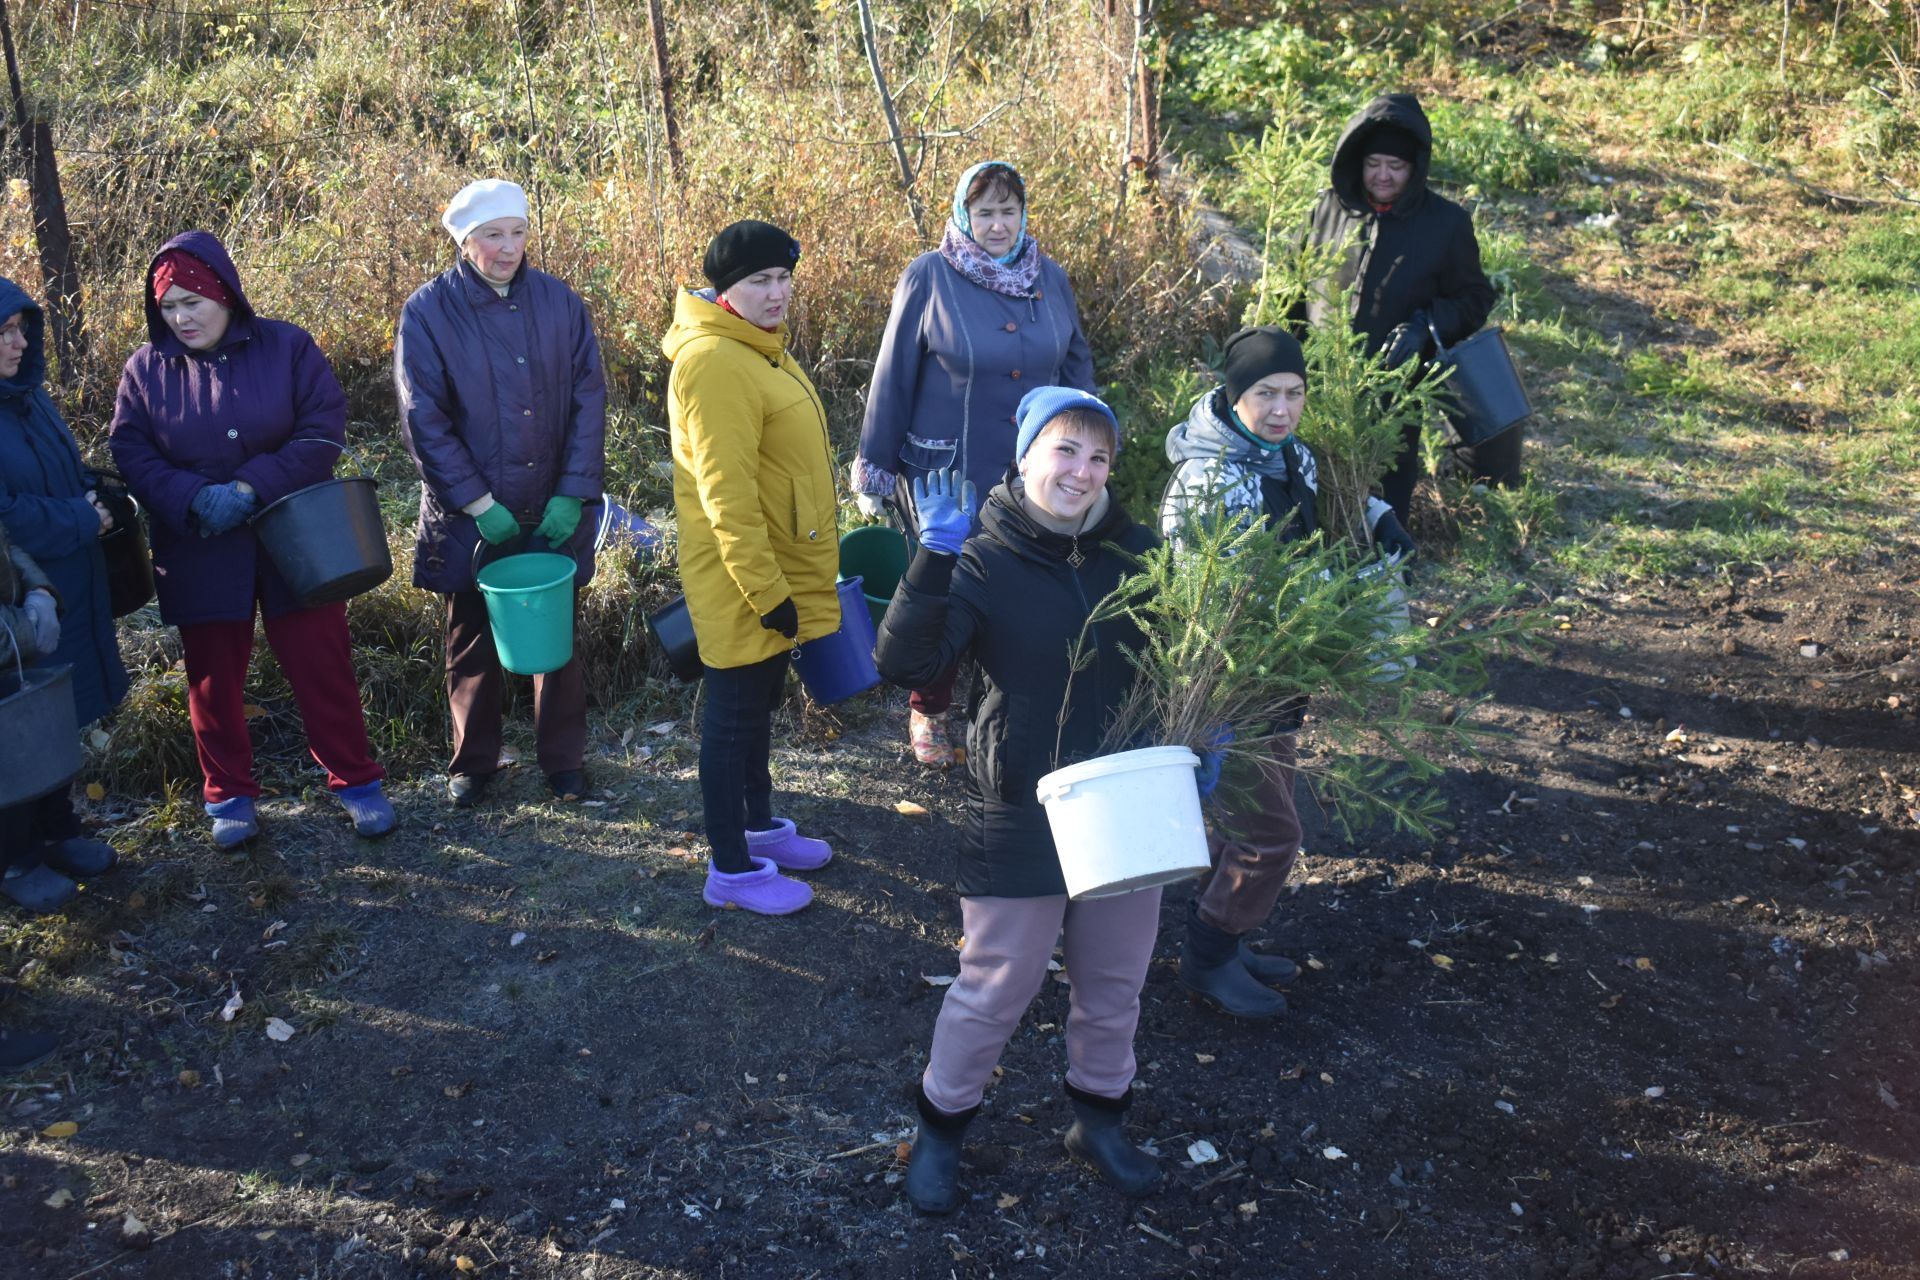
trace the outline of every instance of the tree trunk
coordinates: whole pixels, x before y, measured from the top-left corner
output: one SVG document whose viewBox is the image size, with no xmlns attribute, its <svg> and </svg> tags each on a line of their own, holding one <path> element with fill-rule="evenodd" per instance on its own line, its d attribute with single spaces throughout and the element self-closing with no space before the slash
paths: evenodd
<svg viewBox="0 0 1920 1280">
<path fill-rule="evenodd" d="M 676 182 L 682 181 L 684 168 L 678 124 L 674 107 L 672 74 L 670 65 L 666 31 L 661 0 L 647 0 L 648 15 L 656 66 L 665 138 L 671 170 Z"/>
<path fill-rule="evenodd" d="M 0 0 L 0 44 L 3 44 L 18 146 L 28 177 L 33 224 L 50 335 L 60 386 L 73 384 L 86 349 L 81 292 L 50 126 L 29 114 L 5 0 Z"/>
<path fill-rule="evenodd" d="M 888 129 L 910 213 L 920 236 L 924 239 L 927 233 L 921 203 L 915 191 L 916 175 L 906 152 L 902 130 L 879 56 L 870 0 L 857 0 L 859 21 L 870 70 Z"/>
</svg>

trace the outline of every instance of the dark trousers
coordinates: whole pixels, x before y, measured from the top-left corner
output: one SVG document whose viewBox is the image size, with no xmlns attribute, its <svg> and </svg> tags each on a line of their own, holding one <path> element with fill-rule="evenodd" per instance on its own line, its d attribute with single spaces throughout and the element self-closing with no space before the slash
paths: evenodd
<svg viewBox="0 0 1920 1280">
<path fill-rule="evenodd" d="M 1471 480 L 1482 481 L 1501 487 L 1517 486 L 1523 482 L 1522 449 L 1524 430 L 1523 423 L 1476 446 L 1457 444 L 1451 449 L 1457 464 Z M 1411 498 L 1419 478 L 1421 426 L 1408 425 L 1402 449 L 1381 483 L 1382 497 L 1392 508 L 1404 527 L 1410 527 Z"/>
<path fill-rule="evenodd" d="M 483 596 L 478 590 L 448 594 L 445 633 L 446 680 L 453 730 L 453 753 L 448 772 L 456 776 L 486 775 L 497 771 L 502 740 L 504 678 Z M 532 676 L 538 765 L 547 776 L 582 768 L 586 744 L 586 690 L 578 655 L 554 672 Z"/>
<path fill-rule="evenodd" d="M 771 717 L 782 698 L 790 655 L 786 651 L 757 663 L 733 668 L 705 667 L 703 679 L 705 693 L 699 768 L 705 826 L 715 867 L 724 874 L 738 874 L 752 869 L 745 832 L 772 828 Z"/>
<path fill-rule="evenodd" d="M 41 862 L 41 852 L 47 845 L 84 834 L 72 803 L 69 785 L 62 785 L 44 797 L 0 808 L 0 870 L 13 866 L 31 867 Z"/>
<path fill-rule="evenodd" d="M 1390 505 L 1404 528 L 1411 528 L 1410 508 L 1412 496 L 1420 476 L 1420 451 L 1419 444 L 1423 424 L 1415 422 L 1405 425 L 1401 450 L 1381 482 L 1381 498 Z"/>
<path fill-rule="evenodd" d="M 1298 858 L 1302 832 L 1294 794 L 1296 754 L 1291 736 L 1276 744 L 1275 755 L 1260 762 L 1255 783 L 1245 796 L 1224 798 L 1224 811 L 1209 834 L 1211 869 L 1200 881 L 1195 901 L 1197 913 L 1203 922 L 1229 934 L 1243 934 L 1261 925 L 1271 913 Z"/>
<path fill-rule="evenodd" d="M 382 779 L 385 771 L 372 757 L 352 661 L 345 603 L 335 603 L 264 619 L 265 636 L 291 686 L 314 759 L 327 771 L 330 788 L 337 790 Z M 253 774 L 253 757 L 246 714 L 245 682 L 254 642 L 254 622 L 249 619 L 184 625 L 180 626 L 188 684 L 188 705 L 206 802 L 219 803 L 237 796 L 258 797 L 261 789 Z"/>
</svg>

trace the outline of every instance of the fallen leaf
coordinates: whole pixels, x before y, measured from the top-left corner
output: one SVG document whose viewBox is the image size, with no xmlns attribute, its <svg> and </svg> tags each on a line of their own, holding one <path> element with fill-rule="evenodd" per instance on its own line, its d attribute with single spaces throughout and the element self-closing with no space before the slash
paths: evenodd
<svg viewBox="0 0 1920 1280">
<path fill-rule="evenodd" d="M 944 987 L 952 985 L 956 981 L 957 975 L 927 975 L 923 974 L 922 978 L 928 985 L 936 987 Z"/>
<path fill-rule="evenodd" d="M 268 1020 L 265 1027 L 265 1031 L 268 1037 L 277 1042 L 287 1042 L 295 1035 L 295 1028 L 281 1018 L 273 1017 Z"/>
<path fill-rule="evenodd" d="M 1642 971 L 1653 971 L 1655 968 L 1654 962 L 1648 957 L 1642 956 L 1636 958 L 1633 963 L 1633 967 L 1637 970 Z"/>
<path fill-rule="evenodd" d="M 1021 1198 L 1017 1195 L 1010 1193 L 1003 1193 L 996 1199 L 996 1204 L 999 1209 L 1004 1210 L 1014 1207 L 1020 1203 Z"/>
<path fill-rule="evenodd" d="M 1512 1115 L 1516 1113 L 1516 1108 L 1514 1104 L 1503 1099 L 1494 1101 L 1494 1106 L 1499 1110 L 1507 1114 Z"/>
<path fill-rule="evenodd" d="M 1196 1062 L 1200 1065 L 1210 1065 L 1216 1061 L 1216 1055 L 1205 1053 L 1195 1053 Z"/>
<path fill-rule="evenodd" d="M 1241 1202 L 1237 1207 L 1237 1211 L 1243 1215 L 1250 1216 L 1255 1216 L 1258 1212 L 1258 1205 L 1256 1201 Z"/>
<path fill-rule="evenodd" d="M 74 1198 L 71 1191 L 64 1187 L 56 1190 L 42 1202 L 45 1206 L 56 1210 L 61 1209 L 72 1203 Z"/>
<path fill-rule="evenodd" d="M 1444 970 L 1450 970 L 1454 962 L 1450 956 L 1440 953 L 1434 953 L 1429 957 L 1435 965 Z"/>
<path fill-rule="evenodd" d="M 1644 1089 L 1644 1095 L 1651 1099 L 1656 1099 L 1664 1096 L 1666 1091 L 1664 1087 L 1660 1086 L 1652 1086 Z"/>
<path fill-rule="evenodd" d="M 743 1072 L 743 1079 L 746 1084 L 755 1085 L 761 1083 L 760 1078 Z"/>
<path fill-rule="evenodd" d="M 902 1141 L 897 1144 L 895 1151 L 896 1161 L 904 1164 L 909 1160 L 911 1152 L 911 1143 L 907 1141 Z"/>
<path fill-rule="evenodd" d="M 1310 955 L 1306 961 L 1307 967 L 1315 971 L 1322 971 L 1327 967 L 1324 962 L 1315 957 Z"/>
<path fill-rule="evenodd" d="M 1220 1156 L 1217 1150 L 1211 1143 L 1204 1139 L 1199 1139 L 1191 1143 L 1187 1149 L 1188 1158 L 1195 1165 L 1211 1163 L 1219 1160 Z"/>
<path fill-rule="evenodd" d="M 244 1006 L 244 1001 L 236 988 L 233 994 L 225 1003 L 221 1011 L 220 1016 L 223 1021 L 231 1022 L 236 1014 Z"/>
<path fill-rule="evenodd" d="M 402 1065 L 390 1069 L 389 1074 L 391 1078 L 397 1079 L 413 1074 L 413 1067 L 406 1065 Z"/>
<path fill-rule="evenodd" d="M 84 790 L 88 800 L 96 802 L 103 800 L 106 794 L 104 786 L 97 782 L 89 782 Z"/>
<path fill-rule="evenodd" d="M 451 1099 L 460 1099 L 467 1095 L 473 1087 L 474 1081 L 470 1079 L 458 1084 L 443 1087 L 443 1095 Z"/>
<path fill-rule="evenodd" d="M 1600 1003 L 1600 1007 L 1604 1009 L 1612 1009 L 1618 1006 L 1621 1002 L 1623 997 L 1618 992 L 1610 995 Z"/>
<path fill-rule="evenodd" d="M 258 704 L 246 703 L 243 707 L 243 717 L 249 720 L 262 717 L 268 714 L 264 708 Z"/>
<path fill-rule="evenodd" d="M 909 801 L 898 801 L 894 807 L 896 812 L 902 816 L 913 818 L 923 818 L 929 816 L 929 811 L 925 806 Z"/>
<path fill-rule="evenodd" d="M 263 931 L 262 940 L 270 939 L 287 927 L 287 922 L 282 919 L 276 919 Z"/>
<path fill-rule="evenodd" d="M 1336 1146 L 1328 1146 L 1323 1149 L 1322 1154 L 1324 1158 L 1330 1161 L 1338 1161 L 1348 1158 L 1346 1153 Z"/>
<path fill-rule="evenodd" d="M 184 1069 L 177 1074 L 177 1082 L 182 1086 L 188 1088 L 198 1088 L 201 1082 L 200 1074 L 196 1070 L 190 1069 Z"/>
<path fill-rule="evenodd" d="M 517 931 L 512 934 L 509 941 L 510 948 L 514 948 L 519 946 L 526 941 L 527 933 Z"/>
<path fill-rule="evenodd" d="M 556 950 L 547 950 L 536 955 L 535 960 L 536 963 L 547 963 L 557 958 L 560 953 Z"/>
<path fill-rule="evenodd" d="M 298 1153 L 290 1157 L 289 1162 L 290 1166 L 297 1168 L 302 1167 L 311 1161 L 312 1157 L 310 1153 Z"/>
<path fill-rule="evenodd" d="M 1324 1084 L 1331 1085 L 1335 1084 L 1335 1079 L 1330 1073 L 1323 1071 L 1318 1074 L 1319 1081 Z"/>
<path fill-rule="evenodd" d="M 470 1256 L 464 1255 L 458 1255 L 454 1261 L 455 1269 L 461 1272 L 471 1272 L 476 1269 L 476 1265 Z"/>
<path fill-rule="evenodd" d="M 64 1139 L 73 1137 L 79 1132 L 79 1125 L 71 1120 L 56 1122 L 45 1127 L 41 1132 L 41 1136 L 50 1139 Z"/>
<path fill-rule="evenodd" d="M 1560 958 L 1556 952 L 1550 952 L 1542 957 L 1543 962 L 1550 964 L 1556 964 L 1560 962 Z"/>
</svg>

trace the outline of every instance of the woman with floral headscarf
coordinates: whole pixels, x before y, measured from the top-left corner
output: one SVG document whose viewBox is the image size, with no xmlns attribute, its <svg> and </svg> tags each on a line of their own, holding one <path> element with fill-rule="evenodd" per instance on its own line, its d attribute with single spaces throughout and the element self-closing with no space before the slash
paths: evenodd
<svg viewBox="0 0 1920 1280">
<path fill-rule="evenodd" d="M 1017 406 L 1028 390 L 1048 384 L 1095 392 L 1091 355 L 1065 269 L 1042 252 L 1028 229 L 1026 184 L 1013 165 L 990 159 L 970 167 L 957 182 L 941 246 L 914 259 L 898 282 L 870 386 L 852 485 L 861 511 L 876 516 L 890 500 L 912 530 L 919 526 L 909 490 L 913 479 L 951 468 L 985 494 L 1003 479 L 1014 457 Z M 947 672 L 910 698 L 910 738 L 921 763 L 946 766 L 953 760 L 941 717 L 951 703 L 954 672 Z"/>
</svg>

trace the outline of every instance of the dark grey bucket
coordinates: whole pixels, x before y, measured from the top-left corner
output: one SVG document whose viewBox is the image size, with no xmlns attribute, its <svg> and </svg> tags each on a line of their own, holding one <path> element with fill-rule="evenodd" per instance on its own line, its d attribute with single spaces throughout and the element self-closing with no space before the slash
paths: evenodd
<svg viewBox="0 0 1920 1280">
<path fill-rule="evenodd" d="M 1490 326 L 1449 349 L 1440 340 L 1437 329 L 1433 331 L 1437 352 L 1436 367 L 1453 371 L 1441 390 L 1451 401 L 1447 414 L 1463 443 L 1476 446 L 1503 433 L 1533 414 L 1533 408 L 1499 326 Z"/>
<path fill-rule="evenodd" d="M 391 576 L 393 567 L 374 480 L 366 475 L 330 479 L 288 495 L 269 505 L 253 519 L 253 528 L 279 571 L 305 608 L 344 600 L 371 590 Z"/>
<path fill-rule="evenodd" d="M 646 616 L 646 623 L 652 638 L 663 654 L 672 673 L 681 681 L 690 683 L 700 680 L 704 669 L 698 651 L 697 641 L 684 594 L 663 608 Z"/>
<path fill-rule="evenodd" d="M 72 684 L 72 666 L 64 665 L 20 671 L 17 690 L 0 699 L 0 808 L 35 800 L 69 783 L 84 764 Z"/>
</svg>

